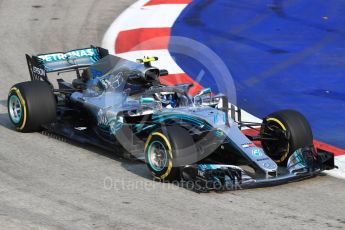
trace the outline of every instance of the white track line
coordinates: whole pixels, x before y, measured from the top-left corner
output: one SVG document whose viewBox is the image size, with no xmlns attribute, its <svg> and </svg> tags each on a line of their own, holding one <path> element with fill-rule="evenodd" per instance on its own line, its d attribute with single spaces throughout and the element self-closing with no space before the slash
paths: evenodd
<svg viewBox="0 0 345 230">
<path fill-rule="evenodd" d="M 140 0 L 132 5 L 123 12 L 112 24 L 107 31 L 103 39 L 102 44 L 103 47 L 109 50 L 111 54 L 115 54 L 114 45 L 118 34 L 122 31 L 141 28 L 171 28 L 175 21 L 178 17 L 182 11 L 187 5 L 185 4 L 167 4 L 161 5 L 149 6 L 143 7 L 149 0 Z"/>
<path fill-rule="evenodd" d="M 340 179 L 344 179 L 345 181 L 345 156 L 343 155 L 344 156 L 339 156 L 335 157 L 335 165 L 339 167 L 338 169 L 334 169 L 329 171 L 326 171 L 327 174 Z"/>
</svg>

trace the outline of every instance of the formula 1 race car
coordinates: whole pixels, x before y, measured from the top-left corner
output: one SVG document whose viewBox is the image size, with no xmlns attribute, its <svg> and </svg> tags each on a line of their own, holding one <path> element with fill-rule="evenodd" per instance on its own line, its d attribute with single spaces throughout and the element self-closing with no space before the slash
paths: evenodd
<svg viewBox="0 0 345 230">
<path fill-rule="evenodd" d="M 127 157 L 132 157 L 145 161 L 154 178 L 161 181 L 180 181 L 191 182 L 197 191 L 232 189 L 279 184 L 315 176 L 322 171 L 334 168 L 334 154 L 318 150 L 313 145 L 313 138 L 310 126 L 303 115 L 293 110 L 284 110 L 273 113 L 264 118 L 262 123 L 241 122 L 240 110 L 229 105 L 228 98 L 223 94 L 214 95 L 210 89 L 204 89 L 194 96 L 187 94 L 192 84 L 181 84 L 170 86 L 160 84 L 160 76 L 168 75 L 168 71 L 153 67 L 152 62 L 159 59 L 155 57 L 139 59 L 135 63 L 109 54 L 107 50 L 99 47 L 93 47 L 61 53 L 52 53 L 33 56 L 26 55 L 31 81 L 16 84 L 10 90 L 8 98 L 8 111 L 10 119 L 19 132 L 35 132 L 41 130 L 83 143 L 93 144 Z M 75 72 L 73 81 L 69 82 L 59 78 L 55 87 L 50 79 L 53 71 L 59 74 Z M 240 130 L 245 127 L 260 130 L 254 135 L 246 135 Z"/>
</svg>

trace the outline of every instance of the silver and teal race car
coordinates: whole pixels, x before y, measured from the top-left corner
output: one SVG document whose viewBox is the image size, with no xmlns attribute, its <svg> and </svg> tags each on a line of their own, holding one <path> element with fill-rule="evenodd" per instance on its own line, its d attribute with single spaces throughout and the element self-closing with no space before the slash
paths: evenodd
<svg viewBox="0 0 345 230">
<path fill-rule="evenodd" d="M 190 96 L 188 92 L 192 84 L 182 84 L 170 86 L 160 84 L 160 76 L 168 75 L 168 71 L 153 67 L 151 63 L 158 58 L 146 58 L 133 62 L 108 54 L 107 50 L 97 47 L 93 47 L 61 53 L 52 53 L 33 56 L 26 55 L 31 81 L 16 84 L 10 90 L 8 98 L 8 111 L 10 119 L 19 132 L 35 132 L 43 130 L 78 142 L 96 145 L 123 156 L 144 161 L 155 179 L 162 181 L 185 181 L 197 191 L 223 190 L 272 185 L 313 177 L 323 171 L 334 168 L 334 157 L 333 153 L 317 150 L 313 145 L 313 138 L 310 126 L 302 114 L 292 110 L 284 110 L 273 113 L 264 118 L 262 124 L 245 122 L 233 117 L 240 117 L 240 111 L 229 105 L 228 98 L 223 95 L 213 95 L 211 89 L 203 89 L 196 95 Z M 72 82 L 57 78 L 57 83 L 52 83 L 53 73 L 73 75 Z M 245 135 L 242 131 L 243 127 L 258 131 L 255 135 Z"/>
</svg>

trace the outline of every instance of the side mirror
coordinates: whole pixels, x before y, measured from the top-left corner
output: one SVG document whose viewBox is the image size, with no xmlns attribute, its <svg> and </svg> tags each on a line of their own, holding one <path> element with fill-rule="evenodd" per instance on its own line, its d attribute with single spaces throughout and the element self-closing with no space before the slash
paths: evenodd
<svg viewBox="0 0 345 230">
<path fill-rule="evenodd" d="M 205 89 L 198 91 L 200 92 L 196 95 L 199 96 L 200 96 L 212 93 L 212 92 L 211 88 L 205 88 Z"/>
<path fill-rule="evenodd" d="M 153 97 L 143 97 L 143 95 L 140 99 L 140 104 L 143 105 L 151 104 L 156 101 L 154 99 Z"/>
<path fill-rule="evenodd" d="M 211 94 L 212 93 L 211 88 L 206 88 L 204 89 L 199 91 L 199 93 L 193 97 L 193 102 L 196 104 L 203 104 L 203 98 L 202 96 L 209 94 Z"/>
<path fill-rule="evenodd" d="M 139 99 L 140 106 L 141 104 L 142 109 L 144 109 L 143 111 L 148 109 L 149 110 L 161 110 L 162 108 L 162 102 L 158 101 L 156 101 L 153 97 L 143 96 Z"/>
</svg>

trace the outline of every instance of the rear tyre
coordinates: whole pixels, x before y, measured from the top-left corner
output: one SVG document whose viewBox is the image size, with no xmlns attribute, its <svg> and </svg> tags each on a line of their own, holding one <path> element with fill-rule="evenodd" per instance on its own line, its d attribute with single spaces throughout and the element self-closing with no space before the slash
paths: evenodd
<svg viewBox="0 0 345 230">
<path fill-rule="evenodd" d="M 51 87 L 45 82 L 41 81 L 30 81 L 16 84 L 10 90 L 8 97 L 8 113 L 11 121 L 15 126 L 18 131 L 23 132 L 34 132 L 39 131 L 42 125 L 51 123 L 56 120 L 56 100 Z"/>
<path fill-rule="evenodd" d="M 261 128 L 261 136 L 265 138 L 277 138 L 278 140 L 262 140 L 262 146 L 265 152 L 277 163 L 281 165 L 286 165 L 289 158 L 297 149 L 312 146 L 313 144 L 313 137 L 311 128 L 308 122 L 304 116 L 300 113 L 296 111 L 292 110 L 284 110 L 276 112 L 269 115 L 265 118 Z"/>
<path fill-rule="evenodd" d="M 182 167 L 184 166 L 182 162 L 187 161 L 188 157 L 196 153 L 193 139 L 186 129 L 175 126 L 169 126 L 157 130 L 151 133 L 145 144 L 145 158 L 147 166 L 152 173 L 155 178 L 161 181 L 174 181 L 182 179 L 180 173 Z"/>
</svg>

